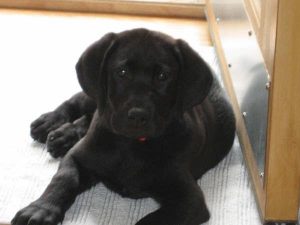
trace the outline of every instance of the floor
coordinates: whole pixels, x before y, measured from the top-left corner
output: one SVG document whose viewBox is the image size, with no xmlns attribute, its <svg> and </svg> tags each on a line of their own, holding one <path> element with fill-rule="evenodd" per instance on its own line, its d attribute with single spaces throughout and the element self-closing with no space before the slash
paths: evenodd
<svg viewBox="0 0 300 225">
<path fill-rule="evenodd" d="M 27 90 L 28 100 L 20 102 L 22 107 L 26 107 L 27 102 L 32 98 L 43 97 L 46 83 L 52 80 L 53 76 L 59 74 L 61 80 L 70 79 L 69 86 L 72 91 L 67 90 L 62 82 L 57 83 L 55 90 L 50 97 L 53 99 L 58 99 L 65 98 L 73 94 L 72 86 L 80 90 L 75 75 L 75 64 L 85 48 L 108 32 L 117 32 L 133 28 L 144 27 L 150 29 L 162 31 L 177 38 L 183 38 L 189 42 L 199 53 L 203 47 L 211 46 L 211 41 L 209 37 L 206 21 L 185 19 L 139 17 L 129 16 L 89 14 L 68 13 L 24 10 L 21 11 L 0 9 L 0 25 L 1 29 L 0 46 L 0 72 L 2 79 L 15 76 L 14 89 L 21 90 L 29 83 L 35 82 L 34 90 Z M 46 101 L 41 100 L 38 104 L 42 111 L 48 110 L 54 108 L 59 101 L 55 104 L 51 105 Z M 20 98 L 14 91 L 9 98 L 1 99 L 2 104 L 10 104 Z M 11 112 L 0 112 L 8 117 L 14 116 L 16 122 L 20 124 L 26 119 L 23 117 L 19 117 Z M 32 121 L 32 117 L 38 116 L 39 112 L 32 107 L 32 111 L 28 116 Z M 0 133 L 7 141 L 11 141 L 6 132 L 2 129 Z M 9 123 L 5 117 L 1 116 L 0 121 L 3 125 Z M 39 75 L 32 80 L 29 75 L 37 74 Z M 5 89 L 1 88 L 0 93 L 4 96 Z M 63 91 L 64 96 L 60 96 Z"/>
<path fill-rule="evenodd" d="M 43 146 L 33 142 L 29 135 L 29 123 L 42 113 L 52 110 L 59 104 L 80 89 L 76 79 L 74 66 L 83 50 L 92 42 L 98 39 L 104 34 L 111 31 L 115 32 L 138 27 L 144 27 L 165 32 L 177 38 L 184 38 L 215 70 L 219 74 L 216 57 L 210 39 L 206 21 L 192 20 L 104 15 L 7 10 L 0 10 L 1 41 L 0 46 L 0 100 L 1 104 L 0 133 L 2 146 L 0 150 L 0 224 L 7 224 L 16 211 L 39 196 L 55 172 L 59 162 L 50 158 Z M 236 140 L 231 152 L 219 166 L 209 172 L 199 183 L 203 190 L 209 207 L 212 214 L 211 219 L 206 225 L 259 225 L 260 223 L 254 199 L 238 141 Z M 157 208 L 157 204 L 150 199 L 145 199 L 136 201 L 122 198 L 106 189 L 103 185 L 99 184 L 91 190 L 80 195 L 67 213 L 63 224 L 112 225 L 131 225 L 144 215 Z"/>
<path fill-rule="evenodd" d="M 145 2 L 152 2 L 167 3 L 177 3 L 192 4 L 204 4 L 205 0 L 134 0 L 132 1 Z M 124 1 L 129 1 L 127 0 L 121 0 Z M 120 0 L 116 0 L 118 1 Z"/>
</svg>

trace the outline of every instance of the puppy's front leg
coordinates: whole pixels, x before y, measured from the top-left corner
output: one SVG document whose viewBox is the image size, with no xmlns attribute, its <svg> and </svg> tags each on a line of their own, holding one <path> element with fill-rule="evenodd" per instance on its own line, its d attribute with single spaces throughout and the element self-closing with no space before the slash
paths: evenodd
<svg viewBox="0 0 300 225">
<path fill-rule="evenodd" d="M 209 219 L 209 213 L 205 203 L 204 197 L 202 192 L 200 188 L 192 177 L 178 174 L 177 178 L 175 174 L 171 177 L 167 177 L 163 180 L 155 187 L 155 191 L 154 198 L 161 204 L 161 208 L 149 214 L 136 223 L 136 225 L 198 225 L 205 222 Z"/>
<path fill-rule="evenodd" d="M 74 160 L 71 155 L 67 155 L 61 163 L 57 172 L 48 186 L 40 198 L 33 202 L 29 205 L 18 212 L 13 219 L 11 224 L 14 225 L 55 225 L 63 220 L 65 211 L 68 209 L 75 199 L 76 195 L 78 194 L 89 186 L 87 181 L 81 179 L 87 179 L 87 175 L 82 173 L 82 171 Z"/>
</svg>

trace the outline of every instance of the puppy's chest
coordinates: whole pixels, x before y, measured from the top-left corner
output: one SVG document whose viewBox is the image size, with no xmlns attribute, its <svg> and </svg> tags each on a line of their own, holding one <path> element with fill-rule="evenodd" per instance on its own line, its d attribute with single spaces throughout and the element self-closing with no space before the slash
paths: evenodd
<svg viewBox="0 0 300 225">
<path fill-rule="evenodd" d="M 154 179 L 154 175 L 159 169 L 157 168 L 163 169 L 159 166 L 156 168 L 149 164 L 137 159 L 126 156 L 121 159 L 118 163 L 114 165 L 114 168 L 110 168 L 109 174 L 107 173 L 103 182 L 109 188 L 125 197 L 137 198 L 146 197 L 148 196 L 148 188 Z"/>
<path fill-rule="evenodd" d="M 105 176 L 104 184 L 113 190 L 126 197 L 136 198 L 147 197 L 149 196 L 149 190 L 154 182 L 155 183 L 159 176 L 165 169 L 163 157 L 162 158 L 157 155 L 153 152 L 154 156 L 149 152 L 145 153 L 143 148 L 134 149 L 123 149 L 119 152 L 119 156 L 118 160 Z"/>
</svg>

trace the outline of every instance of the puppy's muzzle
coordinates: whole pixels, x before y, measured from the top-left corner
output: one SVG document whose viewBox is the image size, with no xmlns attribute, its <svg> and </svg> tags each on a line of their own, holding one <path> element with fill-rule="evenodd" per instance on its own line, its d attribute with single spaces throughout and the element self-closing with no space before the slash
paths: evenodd
<svg viewBox="0 0 300 225">
<path fill-rule="evenodd" d="M 136 107 L 134 107 L 128 110 L 128 119 L 129 121 L 134 127 L 139 128 L 143 127 L 147 125 L 150 119 L 150 113 L 144 108 Z"/>
</svg>

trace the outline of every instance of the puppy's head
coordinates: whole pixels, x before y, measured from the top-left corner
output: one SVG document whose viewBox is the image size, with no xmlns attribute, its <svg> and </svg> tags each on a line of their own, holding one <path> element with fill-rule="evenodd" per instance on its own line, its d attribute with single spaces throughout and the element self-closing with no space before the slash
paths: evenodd
<svg viewBox="0 0 300 225">
<path fill-rule="evenodd" d="M 116 34 L 114 33 L 109 33 L 89 47 L 81 56 L 76 66 L 77 73 L 79 81 L 84 91 L 97 102 L 99 112 L 104 116 L 113 132 L 132 138 L 147 137 L 153 137 L 161 135 L 172 121 L 182 115 L 184 111 L 202 102 L 209 90 L 212 82 L 212 75 L 207 65 L 197 53 L 191 49 L 187 43 L 181 40 L 176 40 L 164 34 L 143 29 L 136 29 Z"/>
</svg>

